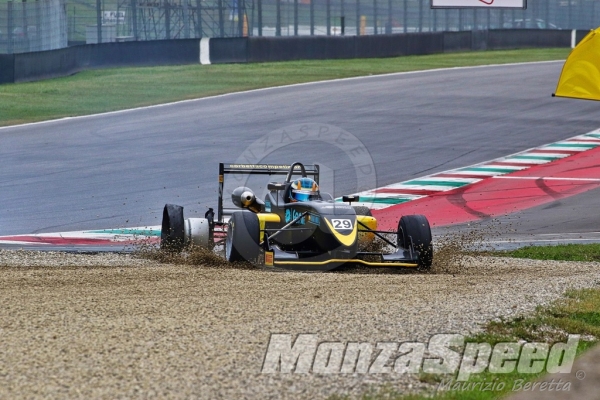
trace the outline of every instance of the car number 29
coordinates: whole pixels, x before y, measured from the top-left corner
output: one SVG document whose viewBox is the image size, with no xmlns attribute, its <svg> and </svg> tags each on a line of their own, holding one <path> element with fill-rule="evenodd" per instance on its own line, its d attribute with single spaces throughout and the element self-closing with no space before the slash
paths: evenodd
<svg viewBox="0 0 600 400">
<path fill-rule="evenodd" d="M 332 219 L 331 221 L 333 225 L 334 229 L 338 230 L 343 229 L 352 229 L 353 225 L 352 224 L 352 220 L 348 219 Z"/>
</svg>

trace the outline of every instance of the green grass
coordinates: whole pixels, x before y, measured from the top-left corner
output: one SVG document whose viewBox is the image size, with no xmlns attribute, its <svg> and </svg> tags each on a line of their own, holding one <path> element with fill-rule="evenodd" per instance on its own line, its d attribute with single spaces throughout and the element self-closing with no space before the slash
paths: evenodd
<svg viewBox="0 0 600 400">
<path fill-rule="evenodd" d="M 236 64 L 203 66 L 197 65 L 167 67 L 125 68 L 85 71 L 69 77 L 36 82 L 0 85 L 0 126 L 110 111 L 253 89 L 298 83 L 358 76 L 449 67 L 565 59 L 570 50 L 561 48 L 459 53 L 379 59 L 308 61 L 252 64 Z"/>
<path fill-rule="evenodd" d="M 489 323 L 485 328 L 483 333 L 467 338 L 465 342 L 489 343 L 493 345 L 499 342 L 513 342 L 521 339 L 530 342 L 545 342 L 551 345 L 558 342 L 567 342 L 567 333 L 572 334 L 591 335 L 584 338 L 600 338 L 600 289 L 569 290 L 563 298 L 547 307 L 539 307 L 533 315 L 528 317 Z M 488 400 L 501 398 L 512 392 L 513 387 L 518 380 L 528 382 L 540 377 L 544 372 L 537 374 L 523 374 L 516 372 L 505 374 L 492 374 L 486 371 L 479 374 L 473 374 L 468 381 L 473 384 L 493 383 L 493 388 L 498 388 L 502 382 L 505 390 L 495 390 L 487 391 L 477 390 L 437 391 L 440 383 L 449 381 L 453 377 L 421 374 L 419 380 L 432 385 L 437 388 L 427 393 L 407 395 L 395 391 L 392 386 L 385 386 L 362 396 L 361 400 L 420 400 L 430 398 L 445 400 Z M 578 355 L 596 344 L 598 340 L 586 340 L 582 338 L 579 343 L 577 351 Z M 344 396 L 333 396 L 330 400 L 348 398 Z"/>
<path fill-rule="evenodd" d="M 567 291 L 563 298 L 546 307 L 538 307 L 535 313 L 527 317 L 519 317 L 514 319 L 489 322 L 481 333 L 467 338 L 466 342 L 489 343 L 493 345 L 499 342 L 522 340 L 529 342 L 545 342 L 551 345 L 557 342 L 565 342 L 568 334 L 582 334 L 577 351 L 578 355 L 596 344 L 600 334 L 600 289 L 596 288 Z M 544 372 L 537 374 L 522 374 L 515 372 L 508 374 L 492 374 L 486 371 L 480 374 L 473 374 L 468 381 L 472 383 L 493 383 L 497 389 L 502 382 L 506 389 L 487 391 L 477 390 L 455 391 L 432 391 L 428 393 L 407 395 L 398 392 L 391 386 L 385 386 L 362 396 L 362 400 L 420 400 L 430 398 L 445 400 L 488 400 L 501 398 L 512 392 L 513 386 L 518 379 L 528 382 L 540 377 Z M 591 244 L 579 245 L 571 244 L 569 245 L 527 247 L 508 252 L 496 252 L 491 254 L 496 255 L 545 260 L 600 261 L 600 244 Z M 421 374 L 420 380 L 437 388 L 441 382 L 447 382 L 449 377 Z M 330 400 L 348 398 L 343 396 L 333 396 Z M 600 278 L 594 285 L 600 286 Z"/>
<path fill-rule="evenodd" d="M 495 252 L 494 255 L 498 255 L 519 258 L 525 258 L 543 260 L 587 261 L 600 261 L 600 244 L 565 244 L 567 245 L 545 246 L 530 246 L 517 249 L 512 251 L 502 252 Z"/>
</svg>

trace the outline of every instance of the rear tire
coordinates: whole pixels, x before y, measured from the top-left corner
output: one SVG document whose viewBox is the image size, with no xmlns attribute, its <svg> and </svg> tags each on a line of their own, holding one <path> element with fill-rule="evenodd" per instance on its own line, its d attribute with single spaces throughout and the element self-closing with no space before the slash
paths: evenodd
<svg viewBox="0 0 600 400">
<path fill-rule="evenodd" d="M 400 218 L 397 235 L 398 235 L 398 246 L 407 249 L 411 244 L 412 237 L 413 250 L 417 250 L 419 254 L 418 261 L 418 265 L 420 269 L 429 269 L 433 261 L 433 250 L 431 230 L 427 218 L 423 215 L 407 215 Z"/>
<path fill-rule="evenodd" d="M 227 226 L 227 233 L 225 249 L 226 255 L 226 259 L 231 262 L 247 261 L 256 265 L 260 250 L 259 244 L 260 232 L 260 225 L 258 217 L 255 213 L 247 211 L 239 211 L 232 214 Z"/>
<path fill-rule="evenodd" d="M 166 204 L 163 211 L 163 214 L 161 230 L 161 239 L 160 246 L 161 250 L 176 252 L 183 250 L 185 243 L 185 237 L 183 213 L 183 207 L 171 204 Z"/>
</svg>

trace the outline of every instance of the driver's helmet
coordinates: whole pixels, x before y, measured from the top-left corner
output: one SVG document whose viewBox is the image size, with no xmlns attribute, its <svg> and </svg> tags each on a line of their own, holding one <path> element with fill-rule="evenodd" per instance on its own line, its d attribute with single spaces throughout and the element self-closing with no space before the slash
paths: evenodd
<svg viewBox="0 0 600 400">
<path fill-rule="evenodd" d="M 300 201 L 300 202 L 319 199 L 319 191 L 318 184 L 314 180 L 310 178 L 305 177 L 296 180 L 291 183 L 291 192 L 290 201 L 295 202 Z"/>
</svg>

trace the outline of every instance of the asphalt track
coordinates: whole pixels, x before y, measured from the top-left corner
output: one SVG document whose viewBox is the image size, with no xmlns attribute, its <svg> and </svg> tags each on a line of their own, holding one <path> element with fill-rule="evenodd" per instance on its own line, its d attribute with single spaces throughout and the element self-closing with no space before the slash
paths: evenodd
<svg viewBox="0 0 600 400">
<path fill-rule="evenodd" d="M 421 176 L 478 163 L 591 131 L 600 127 L 600 108 L 597 103 L 551 97 L 563 62 L 540 63 L 446 70 L 370 77 L 269 89 L 129 111 L 0 129 L 0 235 L 22 234 L 151 225 L 159 225 L 163 205 L 168 202 L 184 205 L 187 216 L 198 216 L 217 202 L 217 162 L 233 162 L 254 142 L 269 133 L 300 124 L 344 130 L 358 138 L 372 159 L 376 170 L 376 187 Z M 600 217 L 597 212 L 597 189 L 536 207 L 503 218 L 520 221 L 514 235 L 547 235 L 593 237 L 600 228 Z M 338 146 L 316 140 L 294 141 L 258 161 L 275 163 L 295 161 L 318 162 L 332 175 L 330 187 L 336 196 L 357 191 L 357 180 L 353 162 Z"/>
</svg>

